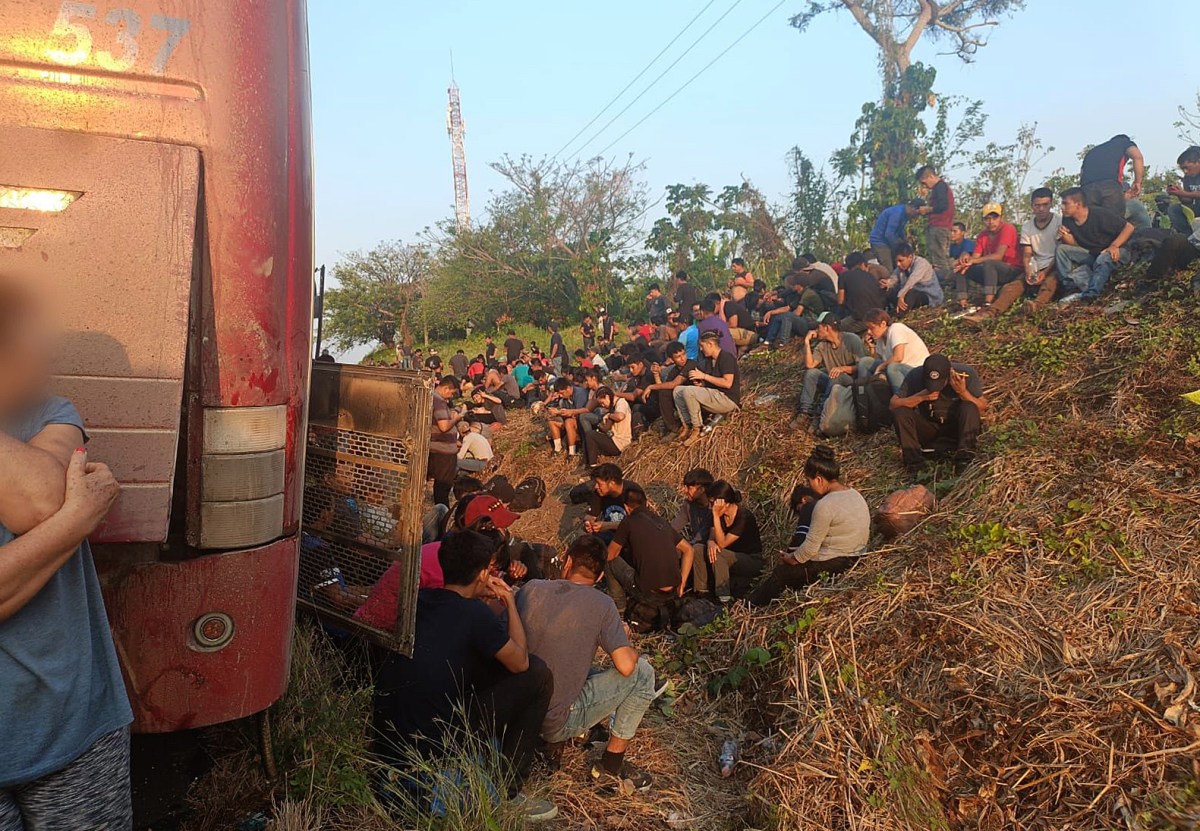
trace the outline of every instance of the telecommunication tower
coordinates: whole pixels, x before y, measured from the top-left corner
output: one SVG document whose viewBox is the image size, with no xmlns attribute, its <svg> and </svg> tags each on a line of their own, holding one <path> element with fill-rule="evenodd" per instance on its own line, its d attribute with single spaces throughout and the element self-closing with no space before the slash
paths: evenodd
<svg viewBox="0 0 1200 831">
<path fill-rule="evenodd" d="M 468 185 L 464 138 L 465 134 L 465 126 L 462 116 L 459 89 L 453 78 L 448 90 L 449 101 L 447 113 L 447 128 L 451 143 L 454 181 L 456 225 L 461 230 L 468 228 L 470 224 L 470 215 Z"/>
</svg>

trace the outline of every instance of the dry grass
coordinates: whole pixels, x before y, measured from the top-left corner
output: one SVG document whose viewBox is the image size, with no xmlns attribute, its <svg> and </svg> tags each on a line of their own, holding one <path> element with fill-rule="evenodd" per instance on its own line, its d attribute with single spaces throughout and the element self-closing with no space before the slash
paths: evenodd
<svg viewBox="0 0 1200 831">
<path fill-rule="evenodd" d="M 642 646 L 676 694 L 649 716 L 629 755 L 655 775 L 656 788 L 645 796 L 605 797 L 586 784 L 587 756 L 573 749 L 547 785 L 563 815 L 553 829 L 846 829 L 1193 829 L 1200 815 L 1200 711 L 1195 680 L 1200 667 L 1200 411 L 1178 396 L 1200 386 L 1196 301 L 1178 295 L 1112 316 L 1079 307 L 1028 322 L 1004 319 L 980 336 L 950 321 L 929 318 L 916 324 L 931 345 L 980 368 L 992 402 L 984 461 L 960 480 L 936 480 L 940 511 L 895 544 L 879 548 L 848 574 L 755 612 L 738 609 L 700 634 L 646 639 Z M 620 463 L 664 511 L 674 511 L 682 472 L 700 464 L 743 488 L 762 523 L 767 550 L 779 548 L 791 528 L 782 501 L 798 479 L 813 438 L 786 430 L 798 381 L 797 356 L 787 351 L 748 359 L 746 406 L 705 442 L 687 450 L 649 434 Z M 522 517 L 514 531 L 531 540 L 564 542 L 578 532 L 582 508 L 564 504 L 566 489 L 583 480 L 580 469 L 552 457 L 526 413 L 516 413 L 496 443 L 511 481 L 540 474 L 551 488 L 545 506 Z M 904 483 L 893 435 L 838 439 L 846 479 L 875 503 Z M 333 784 L 311 792 L 326 829 L 384 827 L 368 806 L 330 808 Z M 725 737 L 739 738 L 744 758 L 732 780 L 718 778 L 715 758 Z M 305 829 L 306 815 L 291 807 L 292 826 Z M 298 771 L 316 769 L 301 758 Z"/>
</svg>

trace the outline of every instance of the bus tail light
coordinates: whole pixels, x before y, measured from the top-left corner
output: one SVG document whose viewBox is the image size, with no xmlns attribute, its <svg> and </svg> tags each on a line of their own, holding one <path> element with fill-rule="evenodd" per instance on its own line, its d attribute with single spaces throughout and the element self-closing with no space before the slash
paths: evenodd
<svg viewBox="0 0 1200 831">
<path fill-rule="evenodd" d="M 222 549 L 248 547 L 268 542 L 282 536 L 284 517 L 284 481 L 287 408 L 282 406 L 208 409 L 204 411 L 200 491 L 201 495 L 199 547 L 206 549 Z"/>
</svg>

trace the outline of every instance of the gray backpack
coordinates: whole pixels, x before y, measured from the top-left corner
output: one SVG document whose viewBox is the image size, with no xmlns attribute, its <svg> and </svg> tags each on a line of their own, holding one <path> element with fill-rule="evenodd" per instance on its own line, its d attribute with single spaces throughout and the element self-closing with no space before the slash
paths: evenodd
<svg viewBox="0 0 1200 831">
<path fill-rule="evenodd" d="M 833 384 L 821 410 L 818 425 L 818 431 L 821 436 L 830 438 L 843 436 L 848 433 L 855 422 L 856 413 L 853 401 L 853 389 L 850 385 Z"/>
</svg>

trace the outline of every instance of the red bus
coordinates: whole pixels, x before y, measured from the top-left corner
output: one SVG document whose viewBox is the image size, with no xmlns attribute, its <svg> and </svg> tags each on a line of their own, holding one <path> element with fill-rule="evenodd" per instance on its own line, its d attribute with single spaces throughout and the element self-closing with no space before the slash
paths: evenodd
<svg viewBox="0 0 1200 831">
<path fill-rule="evenodd" d="M 0 4 L 0 268 L 51 282 L 57 294 L 65 345 L 57 374 L 58 390 L 75 402 L 87 422 L 92 457 L 110 463 L 123 486 L 122 496 L 93 540 L 112 626 L 139 732 L 165 732 L 217 723 L 263 711 L 283 693 L 288 675 L 295 600 L 312 310 L 312 165 L 306 12 L 303 0 L 3 0 Z"/>
</svg>

